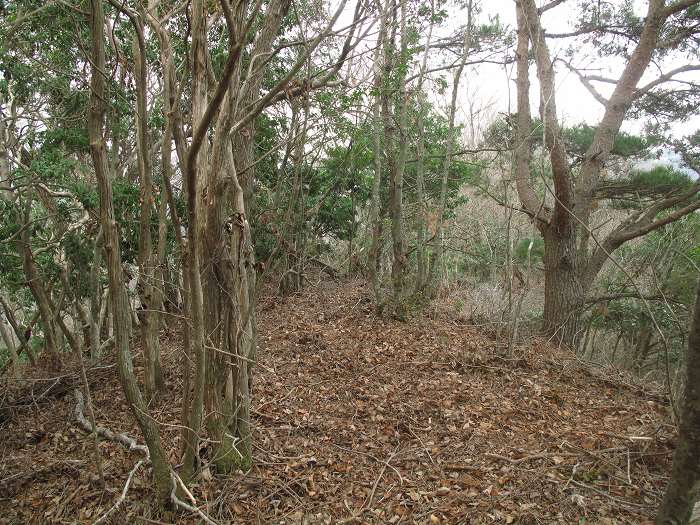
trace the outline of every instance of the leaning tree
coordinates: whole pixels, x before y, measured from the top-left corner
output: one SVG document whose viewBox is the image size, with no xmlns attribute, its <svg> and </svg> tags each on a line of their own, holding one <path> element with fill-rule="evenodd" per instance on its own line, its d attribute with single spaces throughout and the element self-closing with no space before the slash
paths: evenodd
<svg viewBox="0 0 700 525">
<path fill-rule="evenodd" d="M 583 304 L 602 267 L 614 251 L 626 242 L 642 236 L 700 208 L 700 183 L 671 187 L 659 192 L 619 185 L 618 191 L 606 181 L 605 172 L 623 122 L 630 116 L 652 115 L 658 120 L 688 116 L 689 102 L 698 96 L 700 86 L 682 74 L 700 70 L 697 60 L 697 37 L 698 1 L 682 0 L 671 2 L 649 0 L 645 17 L 637 18 L 631 8 L 615 9 L 586 4 L 577 29 L 567 34 L 549 33 L 542 21 L 563 2 L 552 1 L 538 8 L 535 0 L 518 0 L 516 4 L 517 24 L 517 115 L 514 160 L 515 182 L 523 210 L 532 218 L 544 241 L 545 292 L 543 328 L 545 332 L 570 345 L 574 345 L 580 331 L 578 321 Z M 578 157 L 568 149 L 556 105 L 564 93 L 557 89 L 555 67 L 559 64 L 574 71 L 604 110 L 586 150 Z M 618 78 L 608 78 L 575 69 L 571 59 L 555 58 L 550 50 L 552 39 L 585 38 L 586 45 L 578 44 L 582 50 L 594 45 L 599 54 L 611 60 L 622 57 L 624 65 Z M 641 205 L 626 215 L 601 239 L 597 233 L 602 222 L 596 212 L 605 200 L 619 196 L 622 191 L 642 196 Z M 541 134 L 552 184 L 546 184 L 545 191 L 538 193 L 535 181 L 546 179 L 538 159 L 533 158 L 534 134 Z M 539 109 L 541 125 L 533 127 L 530 106 L 530 62 L 533 57 L 539 84 Z M 691 64 L 651 72 L 678 57 L 687 58 Z M 655 77 L 640 86 L 644 74 Z M 600 85 L 608 87 L 609 95 L 605 96 Z"/>
</svg>

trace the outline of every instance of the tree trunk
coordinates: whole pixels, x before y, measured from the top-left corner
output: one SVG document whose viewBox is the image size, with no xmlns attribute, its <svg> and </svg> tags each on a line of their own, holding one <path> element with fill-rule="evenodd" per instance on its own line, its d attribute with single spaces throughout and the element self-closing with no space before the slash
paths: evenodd
<svg viewBox="0 0 700 525">
<path fill-rule="evenodd" d="M 685 525 L 689 523 L 700 486 L 700 281 L 697 290 L 693 317 L 690 328 L 686 356 L 686 386 L 677 442 L 670 479 L 659 513 L 656 520 L 657 525 Z"/>
<path fill-rule="evenodd" d="M 374 155 L 373 164 L 374 172 L 372 188 L 370 214 L 369 219 L 371 231 L 371 243 L 368 255 L 368 269 L 375 297 L 375 309 L 379 314 L 383 307 L 383 300 L 381 287 L 380 264 L 382 237 L 381 195 L 382 177 L 382 147 L 381 90 L 384 85 L 382 73 L 383 69 L 380 59 L 381 46 L 384 41 L 387 28 L 387 8 L 379 3 L 380 28 L 378 38 L 378 44 L 375 48 L 373 61 L 374 67 L 374 84 L 375 94 L 373 104 L 373 141 Z"/>
<path fill-rule="evenodd" d="M 417 118 L 416 155 L 417 159 L 416 168 L 416 184 L 418 207 L 416 225 L 417 229 L 416 246 L 416 254 L 417 272 L 414 293 L 418 294 L 422 293 L 426 285 L 428 272 L 427 267 L 428 262 L 427 258 L 426 229 L 428 214 L 428 205 L 425 192 L 425 170 L 424 157 L 425 153 L 424 132 L 424 120 L 425 112 L 428 106 L 423 88 L 428 56 L 432 39 L 434 12 L 434 3 L 431 2 L 431 13 L 427 36 L 424 46 L 418 81 L 415 89 L 417 93 Z"/>
<path fill-rule="evenodd" d="M 141 306 L 140 328 L 145 360 L 145 387 L 147 397 L 152 398 L 165 388 L 161 368 L 158 336 L 159 328 L 159 317 L 156 290 L 161 283 L 155 283 L 155 269 L 151 227 L 154 199 L 148 136 L 148 119 L 146 97 L 148 92 L 144 34 L 142 22 L 134 22 L 135 35 L 133 48 L 136 92 L 136 110 L 135 114 L 137 133 L 137 153 L 140 188 L 139 272 L 139 291 Z"/>
<path fill-rule="evenodd" d="M 190 319 L 194 318 L 191 300 L 191 274 L 189 266 L 191 258 L 188 252 L 187 242 L 184 236 L 181 220 L 176 205 L 174 193 L 171 182 L 172 166 L 172 146 L 173 140 L 182 173 L 186 173 L 186 147 L 182 123 L 182 117 L 178 107 L 176 78 L 172 48 L 168 32 L 164 30 L 158 18 L 149 10 L 146 14 L 148 21 L 158 35 L 163 73 L 163 93 L 168 109 L 163 132 L 161 151 L 161 161 L 163 184 L 174 231 L 178 244 L 182 282 L 182 314 Z M 196 453 L 194 442 L 197 441 L 189 427 L 192 392 L 191 370 L 194 353 L 192 349 L 191 324 L 186 321 L 181 323 L 184 347 L 181 359 L 182 387 L 181 422 L 182 426 L 181 441 L 181 454 L 185 457 L 189 448 L 189 454 L 184 462 L 183 477 L 188 478 L 187 469 L 193 470 Z M 187 178 L 183 177 L 183 191 L 187 195 Z"/>
<path fill-rule="evenodd" d="M 282 295 L 288 295 L 302 291 L 304 282 L 306 221 L 305 221 L 304 198 L 304 158 L 309 116 L 309 102 L 305 97 L 301 102 L 304 106 L 302 120 L 297 127 L 297 132 L 295 138 L 293 175 L 293 186 L 291 190 L 287 207 L 282 223 L 283 234 L 285 238 L 283 244 L 285 248 L 283 273 L 279 288 Z M 299 113 L 299 104 L 294 101 L 292 111 L 295 115 Z"/>
<path fill-rule="evenodd" d="M 566 345 L 575 350 L 580 336 L 580 322 L 581 309 L 585 296 L 585 291 L 580 279 L 576 259 L 575 238 L 572 234 L 566 235 L 560 235 L 548 226 L 543 233 L 545 246 L 544 262 L 545 274 L 545 293 L 543 323 L 543 332 L 556 343 Z"/>
<path fill-rule="evenodd" d="M 449 174 L 451 168 L 453 152 L 455 148 L 456 138 L 455 134 L 456 106 L 460 81 L 468 58 L 472 40 L 472 31 L 473 1 L 469 0 L 467 4 L 467 24 L 463 41 L 462 54 L 459 65 L 454 74 L 450 104 L 448 111 L 448 123 L 446 152 L 441 171 L 441 185 L 435 229 L 431 234 L 431 240 L 430 244 L 432 248 L 428 264 L 427 286 L 434 290 L 438 263 L 443 260 L 443 223 L 446 210 Z"/>
<path fill-rule="evenodd" d="M 204 398 L 207 364 L 207 354 L 205 350 L 205 340 L 204 294 L 200 265 L 200 261 L 203 254 L 202 234 L 204 229 L 203 198 L 208 170 L 208 141 L 205 136 L 210 123 L 204 120 L 207 106 L 206 35 L 206 6 L 204 0 L 193 0 L 192 5 L 192 43 L 191 47 L 192 79 L 192 127 L 193 141 L 187 153 L 184 185 L 187 196 L 188 223 L 187 228 L 187 268 L 189 272 L 190 300 L 191 344 L 195 365 L 193 392 L 189 405 L 188 424 L 184 434 L 183 480 L 189 481 L 196 470 L 199 445 L 199 434 L 204 413 Z"/>
<path fill-rule="evenodd" d="M 133 369 L 132 359 L 129 348 L 129 316 L 130 308 L 123 281 L 120 247 L 114 209 L 111 179 L 109 175 L 105 142 L 103 132 L 106 108 L 104 30 L 104 12 L 101 0 L 91 0 L 91 33 L 92 37 L 91 68 L 91 85 L 90 108 L 88 118 L 88 129 L 91 153 L 100 195 L 100 219 L 103 233 L 110 292 L 110 298 L 117 356 L 117 366 L 122 386 L 128 403 L 146 441 L 152 465 L 157 500 L 160 505 L 167 505 L 170 499 L 171 485 L 170 468 L 161 441 L 158 426 L 148 412 L 148 408 L 141 394 Z"/>
<path fill-rule="evenodd" d="M 407 254 L 403 220 L 403 179 L 405 166 L 407 143 L 407 100 L 405 67 L 401 62 L 407 60 L 406 51 L 407 46 L 406 35 L 406 17 L 405 0 L 400 0 L 400 29 L 401 53 L 398 58 L 395 50 L 396 10 L 391 9 L 394 20 L 391 37 L 384 41 L 384 84 L 390 79 L 395 68 L 399 67 L 401 72 L 398 81 L 398 99 L 394 102 L 392 111 L 390 100 L 390 93 L 386 85 L 382 91 L 382 108 L 389 180 L 389 206 L 391 221 L 392 251 L 393 255 L 391 272 L 393 293 L 391 314 L 398 319 L 406 319 L 407 307 L 405 300 L 405 281 L 407 266 Z M 397 133 L 395 120 L 398 112 L 398 133 Z"/>
<path fill-rule="evenodd" d="M 25 228 L 21 236 L 21 251 L 23 255 L 23 267 L 27 283 L 39 309 L 44 335 L 45 346 L 51 356 L 52 364 L 57 367 L 60 367 L 60 361 L 58 343 L 54 323 L 54 312 L 51 310 L 49 296 L 43 284 L 43 279 L 39 276 L 39 271 L 34 260 L 31 248 L 29 232 L 31 228 Z M 26 219 L 29 220 L 28 213 Z"/>
<path fill-rule="evenodd" d="M 102 231 L 100 230 L 92 245 L 93 255 L 93 263 L 90 269 L 89 282 L 89 287 L 91 291 L 89 300 L 90 320 L 90 354 L 91 360 L 96 361 L 100 356 L 100 311 L 101 309 L 100 300 L 103 294 L 100 279 L 102 240 Z"/>
<path fill-rule="evenodd" d="M 5 345 L 11 361 L 12 367 L 12 372 L 14 377 L 19 377 L 19 361 L 14 342 L 13 338 L 4 321 L 5 320 L 0 319 L 0 335 Z"/>
<path fill-rule="evenodd" d="M 651 325 L 648 318 L 648 324 L 644 324 L 640 329 L 637 336 L 637 339 L 633 358 L 632 367 L 639 375 L 647 358 L 651 344 L 652 339 L 654 334 L 654 330 Z"/>
</svg>

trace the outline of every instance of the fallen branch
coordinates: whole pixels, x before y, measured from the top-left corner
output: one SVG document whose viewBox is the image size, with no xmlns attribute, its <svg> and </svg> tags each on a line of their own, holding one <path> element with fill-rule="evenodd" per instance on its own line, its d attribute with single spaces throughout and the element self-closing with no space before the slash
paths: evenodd
<svg viewBox="0 0 700 525">
<path fill-rule="evenodd" d="M 125 446 L 131 451 L 136 450 L 143 453 L 150 461 L 148 448 L 144 445 L 138 444 L 136 440 L 125 434 L 121 433 L 116 433 L 104 427 L 97 425 L 94 430 L 89 421 L 84 414 L 84 401 L 82 393 L 76 389 L 75 394 L 76 401 L 75 416 L 80 425 L 85 431 L 90 433 L 95 432 L 106 439 L 120 443 Z"/>
<path fill-rule="evenodd" d="M 609 493 L 599 489 L 595 487 L 572 479 L 570 481 L 573 485 L 590 490 L 598 494 L 608 498 L 617 503 L 628 507 L 640 509 L 647 509 L 652 507 L 648 505 L 639 504 L 622 499 L 615 496 Z"/>
<path fill-rule="evenodd" d="M 130 472 L 121 493 L 119 497 L 112 507 L 104 514 L 97 520 L 92 525 L 97 525 L 105 521 L 112 513 L 118 509 L 125 500 L 126 496 L 134 475 L 139 468 L 145 463 L 151 461 L 146 459 L 142 459 L 137 462 Z"/>
<path fill-rule="evenodd" d="M 210 518 L 196 506 L 196 501 L 179 476 L 175 472 L 171 470 L 171 478 L 173 482 L 173 487 L 171 493 L 171 499 L 175 505 L 189 511 L 198 514 L 201 519 L 210 525 L 217 525 L 217 523 Z M 190 505 L 179 499 L 176 494 L 178 484 L 185 494 L 189 497 L 193 504 L 193 505 Z"/>
<path fill-rule="evenodd" d="M 544 452 L 525 456 L 520 458 L 515 459 L 504 456 L 497 454 L 489 453 L 485 453 L 484 456 L 490 458 L 508 462 L 515 465 L 538 459 L 544 459 L 554 457 L 577 456 L 578 454 L 563 452 Z"/>
<path fill-rule="evenodd" d="M 120 443 L 131 451 L 136 450 L 144 454 L 145 458 L 137 462 L 130 472 L 126 482 L 119 497 L 113 506 L 92 525 L 101 523 L 118 508 L 124 501 L 135 472 L 144 464 L 150 464 L 150 456 L 148 448 L 144 445 L 139 445 L 134 438 L 122 433 L 116 433 L 104 427 L 98 425 L 92 426 L 84 414 L 84 401 L 82 393 L 76 389 L 75 394 L 76 401 L 75 416 L 82 429 L 90 433 L 94 432 L 106 439 Z M 197 507 L 188 504 L 178 498 L 176 493 L 178 484 L 195 506 L 196 502 L 193 496 L 179 476 L 171 468 L 171 478 L 173 482 L 173 487 L 171 493 L 171 501 L 175 506 L 197 514 L 201 519 L 210 525 L 218 525 Z"/>
</svg>

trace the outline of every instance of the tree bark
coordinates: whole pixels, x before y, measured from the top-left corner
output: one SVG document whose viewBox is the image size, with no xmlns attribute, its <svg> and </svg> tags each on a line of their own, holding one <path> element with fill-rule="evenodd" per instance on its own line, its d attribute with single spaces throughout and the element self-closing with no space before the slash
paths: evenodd
<svg viewBox="0 0 700 525">
<path fill-rule="evenodd" d="M 385 40 L 387 28 L 387 7 L 379 2 L 380 31 L 377 40 L 378 44 L 375 48 L 373 56 L 374 82 L 375 94 L 373 104 L 373 146 L 374 150 L 373 167 L 374 172 L 372 188 L 370 213 L 371 241 L 368 257 L 368 269 L 375 297 L 375 310 L 380 314 L 383 307 L 383 296 L 381 288 L 381 271 L 380 258 L 382 239 L 381 196 L 382 178 L 382 121 L 381 117 L 382 101 L 381 91 L 384 85 L 382 57 L 381 50 Z"/>
<path fill-rule="evenodd" d="M 150 415 L 134 374 L 132 359 L 129 348 L 129 315 L 130 309 L 123 281 L 120 247 L 114 209 L 111 179 L 109 175 L 105 141 L 103 133 L 106 109 L 104 30 L 104 12 L 101 0 L 91 0 L 91 84 L 90 106 L 88 118 L 88 130 L 91 154 L 100 195 L 100 219 L 103 233 L 110 292 L 110 298 L 117 355 L 117 366 L 122 386 L 128 403 L 145 439 L 149 452 L 152 465 L 157 500 L 160 505 L 167 506 L 170 499 L 171 485 L 170 468 L 161 441 L 158 426 Z"/>
<path fill-rule="evenodd" d="M 12 366 L 12 372 L 15 377 L 19 377 L 19 357 L 17 353 L 12 335 L 6 326 L 5 321 L 0 318 L 0 334 L 8 352 Z"/>
<path fill-rule="evenodd" d="M 200 260 L 203 249 L 201 240 L 204 226 L 202 202 L 207 171 L 207 148 L 206 132 L 210 123 L 205 121 L 207 93 L 206 84 L 206 9 L 204 0 L 193 0 L 192 5 L 192 52 L 191 56 L 192 72 L 192 143 L 187 152 L 185 177 L 186 183 L 188 221 L 187 226 L 187 268 L 189 272 L 190 296 L 190 320 L 192 324 L 191 337 L 192 352 L 195 359 L 195 369 L 193 391 L 189 405 L 188 424 L 184 434 L 184 450 L 182 476 L 186 482 L 190 480 L 196 471 L 199 445 L 199 434 L 203 418 L 206 366 L 204 304 Z"/>
<path fill-rule="evenodd" d="M 401 62 L 407 60 L 406 21 L 405 0 L 398 0 L 400 4 L 400 41 L 401 51 L 398 57 L 395 48 L 395 39 L 397 27 L 395 1 L 389 10 L 393 18 L 390 36 L 386 39 L 383 47 L 384 55 L 384 88 L 381 92 L 382 114 L 384 129 L 386 159 L 389 179 L 389 210 L 391 222 L 392 254 L 392 283 L 391 314 L 398 319 L 406 319 L 407 307 L 405 299 L 405 281 L 407 266 L 407 254 L 404 229 L 403 204 L 403 181 L 407 144 L 406 130 L 407 116 L 407 101 L 405 68 Z M 393 71 L 399 67 L 397 98 L 392 103 L 387 83 L 392 77 Z M 396 113 L 399 117 L 396 123 Z"/>
<path fill-rule="evenodd" d="M 428 275 L 427 230 L 428 208 L 425 192 L 425 170 L 424 157 L 425 153 L 424 128 L 424 113 L 428 106 L 423 88 L 423 84 L 427 67 L 427 61 L 431 43 L 434 23 L 434 3 L 431 2 L 430 19 L 417 83 L 415 89 L 417 93 L 417 114 L 416 125 L 417 129 L 416 144 L 416 184 L 418 207 L 416 224 L 417 222 L 416 254 L 417 272 L 414 293 L 419 294 L 423 292 L 427 282 Z"/>
<path fill-rule="evenodd" d="M 686 373 L 685 394 L 670 479 L 656 521 L 657 525 L 685 525 L 689 523 L 700 488 L 700 281 L 697 290 L 694 311 L 689 333 L 686 355 Z"/>
<path fill-rule="evenodd" d="M 25 228 L 22 233 L 21 238 L 21 250 L 23 257 L 23 268 L 28 286 L 37 304 L 41 319 L 44 335 L 45 347 L 51 356 L 52 364 L 57 367 L 60 367 L 60 360 L 58 344 L 54 322 L 54 312 L 51 310 L 49 296 L 43 284 L 43 280 L 40 275 L 34 259 L 31 247 L 31 239 L 29 234 L 30 228 Z M 27 212 L 25 220 L 29 221 L 29 216 Z"/>
<path fill-rule="evenodd" d="M 172 49 L 169 34 L 163 27 L 154 10 L 149 9 L 146 13 L 149 23 L 158 36 L 163 74 L 163 94 L 168 109 L 163 132 L 161 154 L 163 185 L 179 251 L 182 282 L 182 313 L 187 320 L 181 323 L 184 347 L 181 359 L 181 370 L 183 382 L 181 410 L 182 440 L 181 453 L 184 458 L 189 446 L 190 450 L 186 465 L 193 465 L 196 452 L 191 444 L 196 440 L 192 437 L 189 426 L 192 392 L 192 361 L 195 356 L 192 347 L 191 324 L 189 320 L 194 318 L 191 300 L 191 272 L 189 266 L 191 258 L 188 252 L 187 241 L 183 233 L 182 221 L 178 212 L 171 180 L 172 172 L 172 144 L 175 143 L 175 149 L 182 174 L 186 172 L 187 154 L 181 113 L 179 109 L 177 95 L 178 90 Z M 187 194 L 187 178 L 183 177 L 183 192 Z"/>
<path fill-rule="evenodd" d="M 149 153 L 147 104 L 146 99 L 148 86 L 143 25 L 139 18 L 133 17 L 135 34 L 133 47 L 136 91 L 136 110 L 135 114 L 137 134 L 137 153 L 140 188 L 140 214 L 139 237 L 139 291 L 141 307 L 140 328 L 145 360 L 145 388 L 147 397 L 152 398 L 165 388 L 161 368 L 158 336 L 159 326 L 158 304 L 155 296 L 157 286 L 163 283 L 155 283 L 155 271 L 151 226 L 154 200 Z"/>
<path fill-rule="evenodd" d="M 580 333 L 580 311 L 585 299 L 585 291 L 577 273 L 576 262 L 575 239 L 568 235 L 561 237 L 551 228 L 546 228 L 543 233 L 545 248 L 543 261 L 545 269 L 545 292 L 543 326 L 544 332 L 558 344 L 564 344 L 572 348 L 576 348 Z"/>
</svg>

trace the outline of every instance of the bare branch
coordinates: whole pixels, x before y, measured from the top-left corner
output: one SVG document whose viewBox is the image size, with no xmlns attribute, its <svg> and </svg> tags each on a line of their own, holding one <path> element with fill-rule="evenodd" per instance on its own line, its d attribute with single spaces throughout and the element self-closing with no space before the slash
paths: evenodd
<svg viewBox="0 0 700 525">
<path fill-rule="evenodd" d="M 591 94 L 599 103 L 605 107 L 609 101 L 604 97 L 597 90 L 591 83 L 588 77 L 582 75 L 580 71 L 576 68 L 569 62 L 561 60 L 566 66 L 569 70 L 576 74 L 581 82 L 588 90 Z"/>
<path fill-rule="evenodd" d="M 686 72 L 696 71 L 700 71 L 700 64 L 690 64 L 676 68 L 664 74 L 635 91 L 634 97 L 638 98 L 649 92 L 650 90 L 659 85 L 666 82 L 675 80 L 673 77 L 678 74 Z"/>
</svg>

